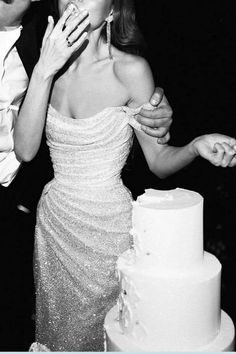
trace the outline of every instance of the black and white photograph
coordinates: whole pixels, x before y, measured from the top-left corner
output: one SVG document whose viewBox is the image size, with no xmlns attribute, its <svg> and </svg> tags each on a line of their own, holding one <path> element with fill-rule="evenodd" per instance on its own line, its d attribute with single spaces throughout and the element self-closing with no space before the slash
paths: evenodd
<svg viewBox="0 0 236 354">
<path fill-rule="evenodd" d="M 160 0 L 0 0 L 0 229 L 1 243 L 0 352 L 231 352 L 235 351 L 236 295 L 236 224 L 235 220 L 236 186 L 236 127 L 235 123 L 236 85 L 236 57 L 235 4 L 233 0 L 178 1 Z"/>
</svg>

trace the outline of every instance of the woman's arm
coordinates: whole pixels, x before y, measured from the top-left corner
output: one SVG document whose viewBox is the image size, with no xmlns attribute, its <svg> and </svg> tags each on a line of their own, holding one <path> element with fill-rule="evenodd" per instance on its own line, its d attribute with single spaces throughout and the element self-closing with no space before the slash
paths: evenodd
<svg viewBox="0 0 236 354">
<path fill-rule="evenodd" d="M 26 161 L 32 160 L 36 154 L 39 148 L 45 123 L 46 113 L 53 79 L 55 75 L 65 64 L 74 52 L 78 50 L 86 38 L 87 34 L 85 30 L 89 23 L 87 16 L 87 12 L 85 11 L 78 15 L 71 16 L 70 9 L 67 9 L 54 28 L 53 18 L 49 17 L 49 23 L 43 41 L 40 58 L 33 71 L 26 95 L 16 122 L 14 130 L 14 150 L 19 159 Z M 68 36 L 70 38 L 71 46 L 68 46 L 67 40 Z M 64 28 L 66 22 L 66 28 Z"/>
<path fill-rule="evenodd" d="M 197 156 L 201 156 L 215 165 L 224 167 L 229 166 L 234 166 L 236 163 L 234 146 L 236 145 L 236 140 L 227 136 L 218 134 L 213 134 L 201 136 L 195 139 L 184 147 L 176 147 L 165 145 L 156 144 L 156 138 L 149 136 L 143 132 L 134 130 L 142 149 L 148 165 L 151 171 L 159 177 L 164 178 L 176 172 L 191 163 Z M 132 107 L 136 107 L 148 102 L 154 88 L 154 84 L 152 74 L 149 65 L 144 59 L 137 58 L 129 71 L 129 78 L 127 82 L 129 86 L 131 98 L 129 104 Z"/>
<path fill-rule="evenodd" d="M 154 139 L 141 132 L 136 131 L 136 135 L 144 153 L 146 160 L 151 171 L 160 178 L 164 178 L 180 170 L 191 163 L 196 157 L 200 156 L 204 158 L 214 165 L 224 167 L 232 167 L 236 165 L 236 160 L 235 156 L 236 152 L 236 140 L 230 137 L 220 134 L 209 134 L 198 137 L 188 144 L 182 147 L 177 147 L 165 145 L 158 145 Z"/>
</svg>

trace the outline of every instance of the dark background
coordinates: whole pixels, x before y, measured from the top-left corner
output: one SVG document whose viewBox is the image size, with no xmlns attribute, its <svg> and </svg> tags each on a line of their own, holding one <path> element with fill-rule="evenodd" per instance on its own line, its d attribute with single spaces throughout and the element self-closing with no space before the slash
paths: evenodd
<svg viewBox="0 0 236 354">
<path fill-rule="evenodd" d="M 140 28 L 145 37 L 148 46 L 147 57 L 151 65 L 155 79 L 157 85 L 162 87 L 174 112 L 170 144 L 180 146 L 185 144 L 198 135 L 213 132 L 223 133 L 236 137 L 235 116 L 236 71 L 235 66 L 236 61 L 235 0 L 178 0 L 136 0 L 137 17 Z M 164 180 L 160 180 L 149 172 L 140 150 L 136 149 L 133 161 L 125 173 L 125 182 L 132 192 L 134 197 L 144 192 L 144 188 L 170 189 L 178 187 L 190 189 L 199 192 L 204 198 L 204 248 L 216 256 L 222 264 L 222 307 L 231 317 L 236 325 L 236 277 L 235 273 L 236 253 L 236 219 L 235 212 L 236 190 L 235 184 L 236 176 L 236 168 L 229 169 L 217 168 L 199 158 L 182 171 Z M 18 342 L 9 350 L 27 350 L 34 337 L 34 319 L 32 315 L 32 302 L 24 300 L 32 293 L 28 286 L 24 293 L 22 289 L 22 279 L 17 279 L 15 290 L 19 296 L 12 296 L 18 303 L 12 305 L 11 298 L 12 290 L 3 289 L 9 296 L 9 306 L 5 306 L 6 317 L 12 319 L 13 326 L 10 332 L 7 328 L 6 333 L 11 333 L 11 338 L 3 338 L 4 331 L 0 340 L 11 344 L 15 337 L 24 342 L 20 346 Z M 32 247 L 32 237 L 34 226 L 34 217 L 28 233 L 19 239 L 18 251 Z M 25 260 L 25 285 L 32 276 L 29 272 L 32 268 L 31 261 L 32 249 L 26 256 L 19 253 L 17 257 Z M 13 268 L 18 266 L 14 254 L 9 256 L 9 263 Z M 29 224 L 25 215 L 25 222 L 20 214 L 21 223 Z M 22 324 L 25 320 L 26 325 L 19 327 L 18 322 Z M 16 308 L 20 309 L 18 314 L 14 313 Z M 0 350 L 6 350 L 0 343 Z M 17 333 L 13 336 L 14 327 Z"/>
<path fill-rule="evenodd" d="M 147 56 L 152 68 L 157 85 L 162 87 L 174 112 L 170 145 L 182 146 L 198 135 L 216 132 L 236 137 L 235 116 L 236 73 L 235 68 L 236 61 L 235 0 L 221 0 L 182 0 L 178 1 L 168 0 L 136 0 L 137 17 L 140 28 L 145 37 L 148 47 Z M 142 193 L 144 188 L 169 189 L 179 187 L 190 189 L 199 192 L 204 198 L 204 239 L 205 249 L 215 255 L 222 264 L 222 307 L 236 323 L 236 307 L 235 303 L 236 285 L 235 265 L 236 261 L 236 218 L 235 214 L 236 188 L 235 184 L 236 168 L 218 168 L 199 158 L 182 171 L 164 180 L 160 180 L 148 172 L 141 152 L 137 150 L 134 162 L 135 169 L 127 175 L 127 183 L 131 188 L 134 196 Z"/>
</svg>

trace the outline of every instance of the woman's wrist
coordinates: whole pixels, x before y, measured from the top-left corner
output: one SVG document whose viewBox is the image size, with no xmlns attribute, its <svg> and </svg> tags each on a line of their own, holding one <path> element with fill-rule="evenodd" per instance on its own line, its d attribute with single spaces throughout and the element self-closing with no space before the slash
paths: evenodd
<svg viewBox="0 0 236 354">
<path fill-rule="evenodd" d="M 41 83 L 47 83 L 51 85 L 52 82 L 55 74 L 49 74 L 44 66 L 39 62 L 35 65 L 33 72 L 34 77 Z"/>
<path fill-rule="evenodd" d="M 197 142 L 199 139 L 198 137 L 196 138 L 188 144 L 188 148 L 190 153 L 193 158 L 197 158 L 195 157 L 199 156 L 199 152 L 197 146 Z"/>
</svg>

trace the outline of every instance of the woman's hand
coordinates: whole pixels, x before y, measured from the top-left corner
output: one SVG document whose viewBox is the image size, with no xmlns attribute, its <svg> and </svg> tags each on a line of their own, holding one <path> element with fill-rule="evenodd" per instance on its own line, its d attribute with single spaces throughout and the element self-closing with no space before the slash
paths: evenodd
<svg viewBox="0 0 236 354">
<path fill-rule="evenodd" d="M 169 130 L 172 123 L 172 116 L 173 112 L 165 96 L 162 88 L 156 87 L 153 95 L 150 100 L 150 104 L 153 106 L 153 110 L 142 109 L 139 114 L 137 118 L 138 122 L 142 124 L 142 130 L 147 134 L 153 137 L 156 137 L 159 144 L 165 144 L 169 141 L 170 137 Z"/>
<path fill-rule="evenodd" d="M 55 26 L 53 18 L 49 15 L 48 21 L 48 25 L 43 39 L 40 58 L 36 66 L 38 71 L 42 74 L 44 78 L 51 78 L 65 65 L 68 60 L 81 46 L 87 38 L 87 34 L 86 29 L 89 25 L 88 12 L 85 10 L 78 14 L 72 14 L 69 7 L 63 14 Z"/>
<path fill-rule="evenodd" d="M 236 164 L 236 139 L 230 137 L 225 135 L 217 134 L 211 134 L 207 135 L 204 135 L 197 138 L 190 144 L 190 148 L 193 149 L 194 153 L 204 158 L 216 166 L 227 167 L 234 167 Z"/>
</svg>

